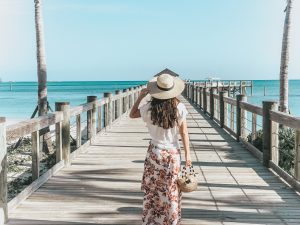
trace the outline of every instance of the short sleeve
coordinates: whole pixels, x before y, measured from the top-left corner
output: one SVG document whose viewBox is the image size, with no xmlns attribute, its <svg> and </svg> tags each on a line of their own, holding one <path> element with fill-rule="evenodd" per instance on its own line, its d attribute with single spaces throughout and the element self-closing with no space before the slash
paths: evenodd
<svg viewBox="0 0 300 225">
<path fill-rule="evenodd" d="M 140 114 L 144 122 L 147 122 L 148 118 L 148 113 L 150 105 L 150 103 L 147 103 L 143 105 L 138 109 L 140 110 Z"/>
<path fill-rule="evenodd" d="M 183 103 L 179 103 L 177 106 L 178 112 L 178 122 L 180 126 L 181 124 L 184 120 L 186 120 L 186 116 L 188 115 L 188 112 L 184 104 Z"/>
</svg>

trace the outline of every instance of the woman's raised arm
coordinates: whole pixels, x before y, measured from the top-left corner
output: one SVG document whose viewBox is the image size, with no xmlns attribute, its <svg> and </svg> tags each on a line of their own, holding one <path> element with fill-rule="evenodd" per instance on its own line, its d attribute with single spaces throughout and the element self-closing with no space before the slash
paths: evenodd
<svg viewBox="0 0 300 225">
<path fill-rule="evenodd" d="M 138 107 L 141 101 L 148 93 L 148 89 L 146 88 L 145 88 L 141 90 L 140 94 L 137 99 L 132 108 L 129 115 L 130 118 L 137 118 L 141 117 L 140 111 L 139 111 Z"/>
</svg>

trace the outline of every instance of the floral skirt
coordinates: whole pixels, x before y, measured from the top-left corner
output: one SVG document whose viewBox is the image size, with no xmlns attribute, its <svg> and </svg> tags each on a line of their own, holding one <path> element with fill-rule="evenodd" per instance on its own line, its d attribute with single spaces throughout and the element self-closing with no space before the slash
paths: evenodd
<svg viewBox="0 0 300 225">
<path fill-rule="evenodd" d="M 168 150 L 159 148 L 150 144 L 148 150 L 144 166 L 144 171 L 141 188 L 144 193 L 142 222 L 142 225 L 180 225 L 181 213 L 181 192 L 178 187 L 177 183 L 178 175 L 180 171 L 180 164 L 181 158 L 180 153 L 180 149 L 176 149 Z"/>
</svg>

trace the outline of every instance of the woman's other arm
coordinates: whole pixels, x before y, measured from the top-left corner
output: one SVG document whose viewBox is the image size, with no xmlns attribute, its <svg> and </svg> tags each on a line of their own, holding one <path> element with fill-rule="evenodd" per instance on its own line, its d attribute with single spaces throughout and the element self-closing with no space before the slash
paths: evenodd
<svg viewBox="0 0 300 225">
<path fill-rule="evenodd" d="M 141 90 L 140 94 L 137 99 L 132 108 L 129 115 L 130 118 L 137 118 L 141 117 L 140 110 L 139 111 L 138 107 L 141 101 L 148 93 L 148 89 L 146 88 L 145 88 Z"/>
<path fill-rule="evenodd" d="M 183 144 L 184 150 L 185 150 L 185 154 L 186 166 L 191 166 L 192 163 L 191 162 L 190 148 L 189 143 L 189 137 L 188 133 L 187 124 L 186 120 L 184 119 L 179 127 L 179 133 L 180 133 Z"/>
</svg>

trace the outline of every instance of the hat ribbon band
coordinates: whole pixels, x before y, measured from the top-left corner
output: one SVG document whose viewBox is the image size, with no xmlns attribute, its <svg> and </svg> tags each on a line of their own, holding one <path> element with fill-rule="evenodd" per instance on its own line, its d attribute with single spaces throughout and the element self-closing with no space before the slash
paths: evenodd
<svg viewBox="0 0 300 225">
<path fill-rule="evenodd" d="M 173 81 L 173 85 L 171 87 L 167 88 L 160 87 L 157 83 L 157 87 L 161 90 L 166 91 L 168 91 L 174 88 L 175 83 Z"/>
</svg>

